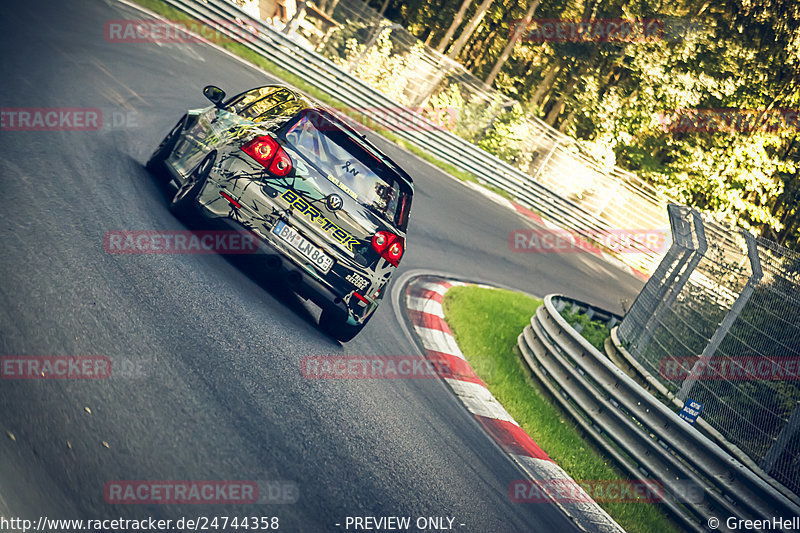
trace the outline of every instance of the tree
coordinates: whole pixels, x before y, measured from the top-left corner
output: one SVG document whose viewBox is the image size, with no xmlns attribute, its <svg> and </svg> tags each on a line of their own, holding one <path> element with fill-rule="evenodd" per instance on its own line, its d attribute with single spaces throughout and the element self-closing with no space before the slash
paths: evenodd
<svg viewBox="0 0 800 533">
<path fill-rule="evenodd" d="M 459 60 L 485 82 L 485 89 L 494 86 L 507 96 L 518 100 L 523 108 L 600 153 L 615 157 L 617 165 L 632 171 L 669 196 L 712 213 L 717 218 L 740 224 L 789 247 L 800 247 L 800 124 L 788 117 L 777 131 L 683 131 L 661 128 L 657 114 L 671 110 L 722 109 L 776 113 L 800 108 L 800 4 L 783 0 L 624 0 L 547 0 L 534 7 L 538 0 L 483 0 L 479 2 L 448 0 L 454 10 L 444 9 L 440 0 L 390 0 L 386 14 L 420 38 L 438 42 L 437 49 Z M 536 18 L 586 21 L 617 19 L 658 21 L 665 33 L 624 41 L 605 40 L 602 35 L 581 41 L 524 42 L 515 32 L 508 40 L 508 21 L 527 11 Z M 377 9 L 387 0 L 372 0 Z M 484 145 L 493 151 L 498 141 Z M 518 126 L 509 122 L 508 131 Z"/>
<path fill-rule="evenodd" d="M 453 21 L 448 28 L 444 36 L 439 43 L 436 49 L 438 52 L 443 53 L 449 44 L 458 27 L 461 25 L 467 10 L 471 3 L 471 0 L 464 0 L 455 16 Z"/>
<path fill-rule="evenodd" d="M 534 0 L 529 6 L 524 18 L 517 22 L 509 41 L 484 82 L 486 88 L 491 87 L 500 71 L 510 56 L 512 51 L 522 35 L 525 29 L 530 23 L 535 12 L 539 5 L 541 0 Z"/>
<path fill-rule="evenodd" d="M 493 0 L 484 0 L 477 9 L 476 13 L 472 17 L 459 37 L 449 50 L 447 54 L 449 58 L 454 59 L 457 57 L 484 17 Z"/>
<path fill-rule="evenodd" d="M 304 17 L 307 9 L 307 1 L 303 0 L 298 6 L 296 12 L 292 18 L 287 22 L 282 31 L 283 34 L 288 34 L 296 30 L 300 23 Z"/>
</svg>

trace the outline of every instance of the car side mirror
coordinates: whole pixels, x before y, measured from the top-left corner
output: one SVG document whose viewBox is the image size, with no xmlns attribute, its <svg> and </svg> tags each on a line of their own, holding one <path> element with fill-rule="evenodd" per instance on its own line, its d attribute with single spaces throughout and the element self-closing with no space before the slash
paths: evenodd
<svg viewBox="0 0 800 533">
<path fill-rule="evenodd" d="M 213 85 L 209 85 L 203 88 L 203 92 L 204 96 L 213 103 L 217 107 L 221 107 L 226 93 L 221 89 Z"/>
</svg>

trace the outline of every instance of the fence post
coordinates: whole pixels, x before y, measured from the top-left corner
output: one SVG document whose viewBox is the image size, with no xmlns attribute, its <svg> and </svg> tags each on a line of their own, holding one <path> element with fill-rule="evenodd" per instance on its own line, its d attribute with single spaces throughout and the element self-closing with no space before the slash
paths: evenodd
<svg viewBox="0 0 800 533">
<path fill-rule="evenodd" d="M 673 240 L 672 245 L 652 276 L 637 297 L 626 315 L 626 319 L 635 314 L 648 317 L 645 323 L 640 326 L 638 335 L 635 340 L 627 336 L 634 331 L 626 325 L 624 320 L 620 327 L 620 333 L 626 341 L 631 342 L 633 351 L 642 355 L 652 339 L 656 325 L 660 323 L 661 317 L 678 296 L 707 250 L 707 243 L 701 216 L 696 210 L 674 204 L 668 204 L 668 212 Z M 627 322 L 632 325 L 633 319 Z"/>
<path fill-rule="evenodd" d="M 747 251 L 751 266 L 751 274 L 745 286 L 730 309 L 717 328 L 690 372 L 685 379 L 680 390 L 675 396 L 682 402 L 686 401 L 699 376 L 701 369 L 706 367 L 710 359 L 714 355 L 727 334 L 735 320 L 741 312 L 763 276 L 755 238 L 747 230 L 741 230 L 747 244 Z"/>
<path fill-rule="evenodd" d="M 552 157 L 555 152 L 560 146 L 561 138 L 557 138 L 552 148 L 538 169 L 535 175 L 531 178 L 536 181 L 541 173 L 542 173 L 544 168 Z"/>
</svg>

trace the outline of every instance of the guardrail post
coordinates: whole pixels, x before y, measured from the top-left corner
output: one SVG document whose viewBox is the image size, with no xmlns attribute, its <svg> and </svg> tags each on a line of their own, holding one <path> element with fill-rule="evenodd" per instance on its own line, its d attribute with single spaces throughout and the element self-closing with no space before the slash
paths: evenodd
<svg viewBox="0 0 800 533">
<path fill-rule="evenodd" d="M 685 379 L 676 397 L 682 402 L 686 401 L 700 374 L 713 356 L 728 333 L 735 320 L 739 315 L 762 278 L 763 274 L 755 238 L 746 230 L 741 231 L 745 239 L 752 272 L 745 286 L 730 309 L 717 328 L 700 356 Z"/>
</svg>

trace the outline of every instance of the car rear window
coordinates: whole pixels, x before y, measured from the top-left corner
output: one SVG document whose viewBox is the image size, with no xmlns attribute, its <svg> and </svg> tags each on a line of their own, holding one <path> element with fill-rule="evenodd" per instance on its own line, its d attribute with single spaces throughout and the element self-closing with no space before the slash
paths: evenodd
<svg viewBox="0 0 800 533">
<path fill-rule="evenodd" d="M 371 210 L 396 227 L 405 230 L 411 197 L 410 191 L 393 170 L 380 159 L 380 155 L 363 146 L 352 133 L 344 131 L 327 116 L 312 110 L 306 110 L 284 130 L 283 136 L 307 161 L 315 167 L 345 194 Z"/>
</svg>

